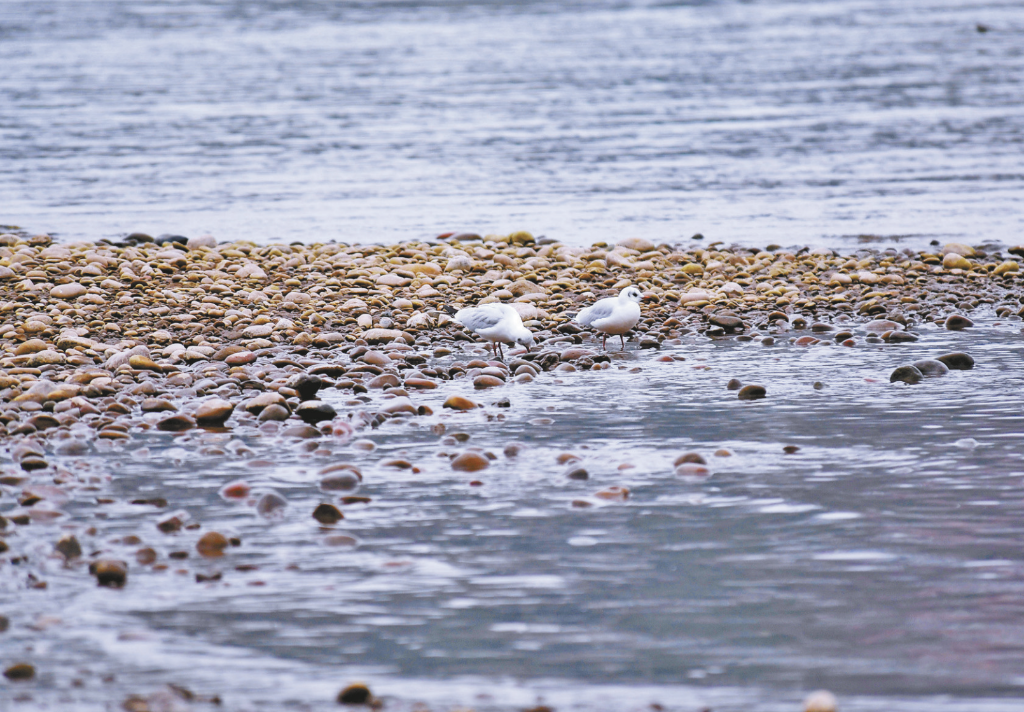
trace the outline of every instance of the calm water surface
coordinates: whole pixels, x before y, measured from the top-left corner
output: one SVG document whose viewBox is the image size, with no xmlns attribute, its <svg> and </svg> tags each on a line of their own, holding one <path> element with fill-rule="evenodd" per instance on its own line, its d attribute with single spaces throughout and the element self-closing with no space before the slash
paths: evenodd
<svg viewBox="0 0 1024 712">
<path fill-rule="evenodd" d="M 0 686 L 4 709 L 104 709 L 108 701 L 169 681 L 224 698 L 225 710 L 323 709 L 347 680 L 364 679 L 397 710 L 425 700 L 434 708 L 520 709 L 541 700 L 568 710 L 639 710 L 656 701 L 673 710 L 791 711 L 808 690 L 826 686 L 841 695 L 844 710 L 1019 711 L 1024 685 L 1024 453 L 1020 391 L 1024 383 L 1020 323 L 983 319 L 977 328 L 959 333 L 924 327 L 920 343 L 859 348 L 774 346 L 690 337 L 660 352 L 686 359 L 660 363 L 655 353 L 630 351 L 605 372 L 549 373 L 535 381 L 474 394 L 470 384 L 452 385 L 487 404 L 508 396 L 513 407 L 455 414 L 439 408 L 444 395 L 416 397 L 437 415 L 389 422 L 367 434 L 378 446 L 370 454 L 329 439 L 311 446 L 241 427 L 231 433 L 145 434 L 123 449 L 74 459 L 112 477 L 97 519 L 94 492 L 68 507 L 85 548 L 133 560 L 134 547 L 115 542 L 134 533 L 161 553 L 192 549 L 184 575 L 133 566 L 129 586 L 121 592 L 81 585 L 82 574 L 47 560 L 47 591 L 26 591 L 15 581 L 0 582 L 0 608 L 13 622 L 3 641 L 4 655 L 46 662 L 28 701 Z M 372 504 L 345 506 L 346 518 L 328 531 L 308 516 L 325 497 L 316 487 L 320 467 L 341 460 L 360 465 Z M 204 526 L 243 538 L 224 560 L 195 561 L 196 531 L 164 536 L 153 526 L 161 514 L 128 502 L 137 497 L 165 497 Z M 913 386 L 887 383 L 892 367 L 955 349 L 970 350 L 979 365 Z M 218 496 L 221 485 L 240 476 L 285 495 L 290 503 L 283 519 L 267 520 Z M 498 456 L 474 487 L 444 456 L 475 445 Z M 689 450 L 708 459 L 712 476 L 689 481 L 673 474 L 672 461 Z M 767 385 L 768 399 L 742 403 L 724 386 L 731 377 Z M 18 532 L 36 540 L 36 559 L 44 561 L 59 528 L 35 524 Z M 555 458 L 565 451 L 581 456 L 589 481 L 569 480 Z M 593 494 L 610 485 L 626 485 L 633 494 L 625 503 L 605 503 Z M 430 429 L 437 422 L 471 437 L 463 444 L 446 443 Z M 359 538 L 358 548 L 330 546 L 327 537 L 341 532 Z M 359 410 L 343 394 L 325 396 L 342 412 Z M 193 573 L 223 571 L 220 583 L 196 584 Z M 420 467 L 419 474 L 384 464 L 403 457 Z M 502 454 L 510 441 L 523 445 L 515 459 Z M 278 464 L 262 468 L 247 464 L 262 458 Z"/>
<path fill-rule="evenodd" d="M 671 242 L 698 232 L 725 242 L 852 245 L 864 234 L 921 246 L 932 239 L 1018 243 L 1024 226 L 1022 152 L 1024 137 L 1024 16 L 1019 3 L 1002 0 L 829 0 L 774 2 L 599 0 L 592 2 L 180 2 L 89 0 L 46 3 L 4 0 L 0 16 L 0 222 L 57 233 L 64 239 L 112 237 L 130 232 L 214 234 L 223 239 L 393 241 L 464 229 L 486 233 L 525 229 L 577 244 L 636 235 Z"/>
</svg>

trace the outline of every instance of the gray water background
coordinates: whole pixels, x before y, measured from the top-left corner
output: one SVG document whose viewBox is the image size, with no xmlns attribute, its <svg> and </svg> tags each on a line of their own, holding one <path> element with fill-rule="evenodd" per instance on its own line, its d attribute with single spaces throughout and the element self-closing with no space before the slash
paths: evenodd
<svg viewBox="0 0 1024 712">
<path fill-rule="evenodd" d="M 1024 18 L 1020 3 L 995 0 L 836 0 L 773 2 L 662 2 L 638 0 L 515 2 L 178 2 L 90 0 L 31 2 L 3 0 L 0 11 L 0 221 L 70 239 L 113 237 L 131 232 L 213 234 L 222 239 L 387 242 L 464 229 L 484 233 L 525 229 L 576 244 L 634 236 L 675 243 L 697 232 L 726 243 L 854 246 L 862 235 L 919 247 L 930 241 L 1022 242 Z"/>
</svg>

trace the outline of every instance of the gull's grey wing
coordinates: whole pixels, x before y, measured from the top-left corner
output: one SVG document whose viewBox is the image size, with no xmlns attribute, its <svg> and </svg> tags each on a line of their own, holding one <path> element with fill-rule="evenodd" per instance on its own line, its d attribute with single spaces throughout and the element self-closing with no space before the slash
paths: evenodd
<svg viewBox="0 0 1024 712">
<path fill-rule="evenodd" d="M 456 316 L 456 320 L 464 326 L 473 331 L 478 331 L 496 326 L 503 318 L 502 314 L 496 310 L 477 308 L 472 308 L 460 311 Z"/>
<path fill-rule="evenodd" d="M 614 300 L 604 299 L 583 310 L 577 315 L 576 320 L 579 323 L 586 326 L 590 326 L 596 321 L 611 316 L 614 310 Z"/>
</svg>

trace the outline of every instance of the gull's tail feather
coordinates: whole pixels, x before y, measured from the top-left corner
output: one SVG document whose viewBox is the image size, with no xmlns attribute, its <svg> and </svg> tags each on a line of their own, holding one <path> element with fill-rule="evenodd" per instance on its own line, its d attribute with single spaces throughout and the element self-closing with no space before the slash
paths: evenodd
<svg viewBox="0 0 1024 712">
<path fill-rule="evenodd" d="M 443 310 L 451 316 L 455 316 L 458 310 L 453 307 L 449 305 L 443 305 Z"/>
</svg>

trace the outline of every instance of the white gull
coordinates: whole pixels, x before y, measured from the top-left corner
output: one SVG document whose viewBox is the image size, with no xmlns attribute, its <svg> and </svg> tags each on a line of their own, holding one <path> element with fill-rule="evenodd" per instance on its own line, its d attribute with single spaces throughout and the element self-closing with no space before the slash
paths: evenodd
<svg viewBox="0 0 1024 712">
<path fill-rule="evenodd" d="M 624 334 L 633 328 L 640 319 L 641 314 L 639 303 L 643 295 L 635 286 L 629 286 L 621 290 L 618 296 L 601 299 L 590 307 L 584 309 L 575 317 L 575 321 L 582 325 L 592 327 L 604 334 L 602 345 L 606 350 L 607 335 L 619 335 L 622 342 L 622 348 L 625 349 Z"/>
<path fill-rule="evenodd" d="M 518 344 L 524 346 L 527 350 L 534 345 L 533 335 L 524 325 L 518 312 L 510 304 L 490 303 L 475 307 L 464 308 L 456 312 L 450 308 L 446 308 L 456 321 L 490 343 L 496 354 L 503 358 L 500 344 Z"/>
</svg>

